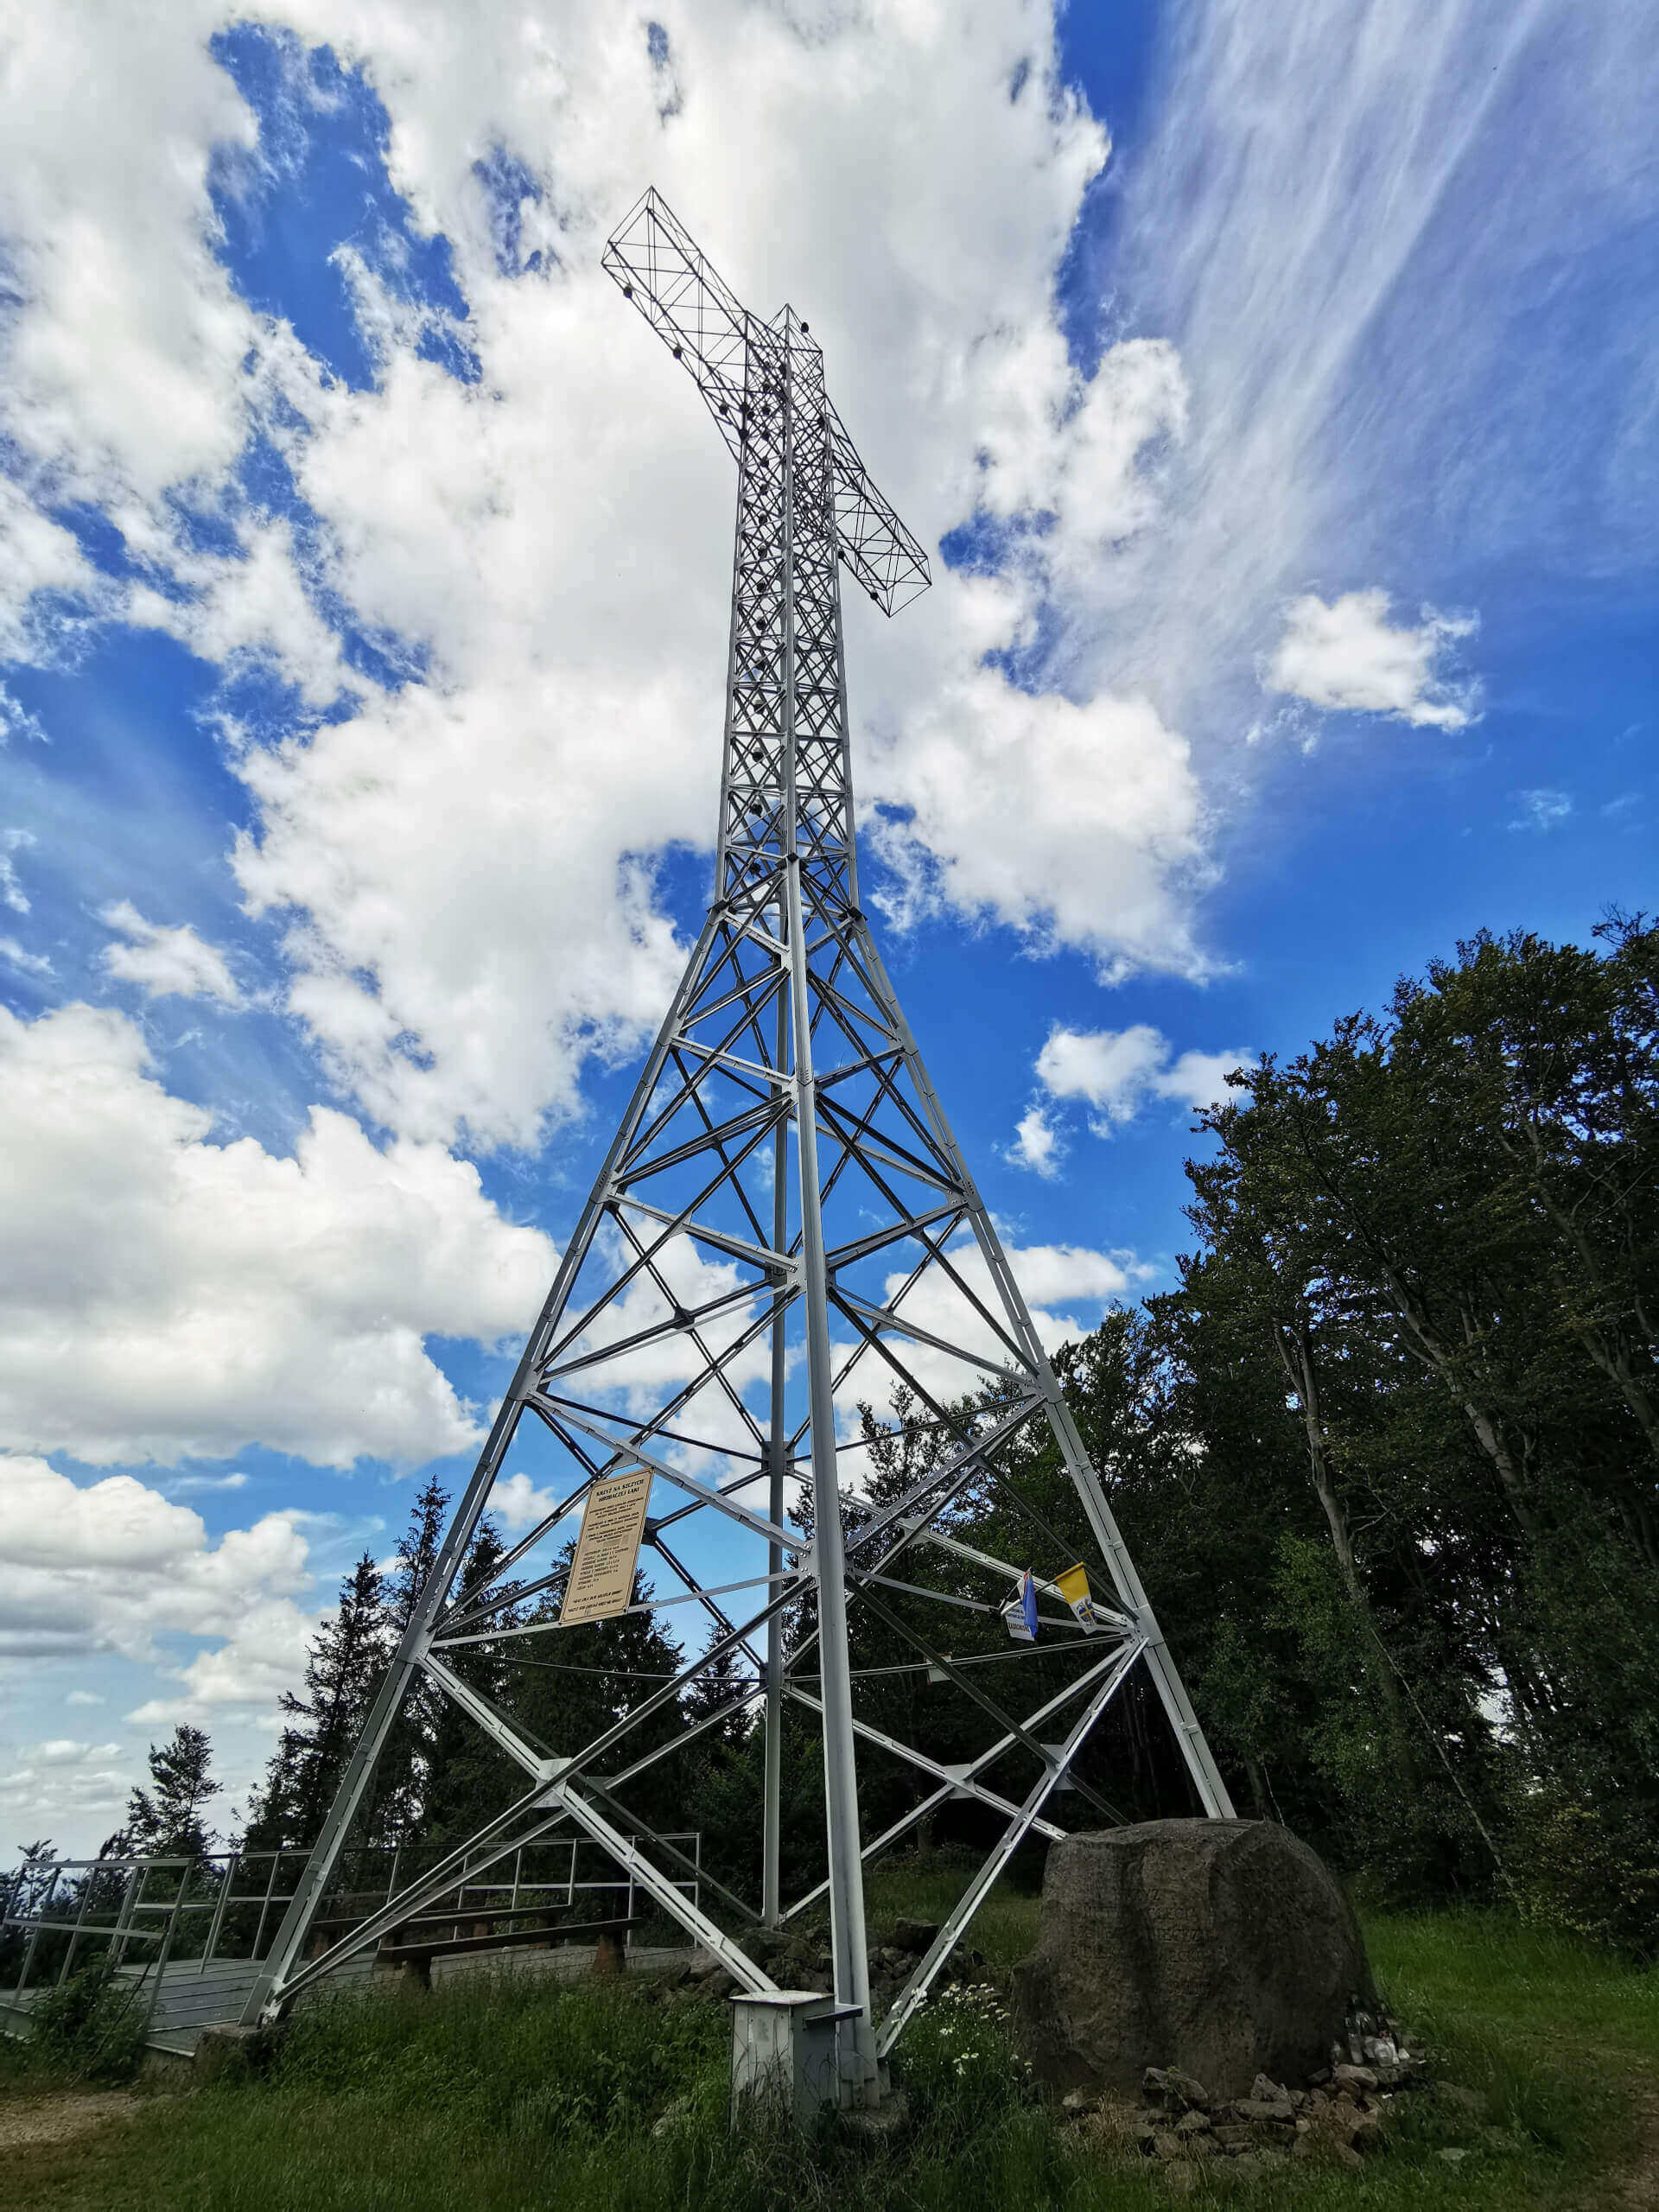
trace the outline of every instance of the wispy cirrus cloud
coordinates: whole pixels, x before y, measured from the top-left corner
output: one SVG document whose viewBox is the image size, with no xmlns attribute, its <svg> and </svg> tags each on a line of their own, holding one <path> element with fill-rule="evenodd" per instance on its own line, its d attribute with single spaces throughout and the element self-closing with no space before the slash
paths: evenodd
<svg viewBox="0 0 1659 2212">
<path fill-rule="evenodd" d="M 1522 810 L 1506 824 L 1510 830 L 1546 835 L 1560 827 L 1574 812 L 1571 794 L 1554 787 L 1536 787 L 1516 791 L 1511 796 Z"/>
<path fill-rule="evenodd" d="M 1215 0 L 1181 16 L 1161 55 L 1145 140 L 1128 152 L 1109 213 L 1109 327 L 1158 331 L 1178 347 L 1190 396 L 1188 435 L 1169 454 L 1160 525 L 1097 569 L 1065 652 L 1079 683 L 1141 690 L 1198 746 L 1198 765 L 1254 718 L 1255 667 L 1281 644 L 1283 607 L 1322 576 L 1327 608 L 1453 594 L 1492 557 L 1579 576 L 1646 565 L 1658 531 L 1659 440 L 1646 368 L 1659 339 L 1650 245 L 1656 189 L 1643 149 L 1659 80 L 1659 52 L 1632 15 L 1535 0 L 1503 10 L 1427 0 L 1351 8 L 1339 0 L 1299 0 L 1268 15 L 1238 0 Z M 1352 696 L 1427 703 L 1449 731 L 1465 702 L 1356 665 L 1338 671 L 1327 649 L 1310 685 L 1323 709 Z M 1587 359 L 1581 334 L 1606 318 L 1621 336 Z"/>
</svg>

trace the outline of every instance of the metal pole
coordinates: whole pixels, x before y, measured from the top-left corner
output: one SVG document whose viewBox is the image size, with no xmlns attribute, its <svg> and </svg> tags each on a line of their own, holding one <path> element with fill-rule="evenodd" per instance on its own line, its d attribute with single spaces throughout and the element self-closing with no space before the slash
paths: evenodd
<svg viewBox="0 0 1659 2212">
<path fill-rule="evenodd" d="M 226 1868 L 198 1973 L 205 1974 L 206 1967 L 215 1950 L 238 1861 L 238 1854 L 233 1852 L 227 1855 Z"/>
<path fill-rule="evenodd" d="M 251 1952 L 252 1958 L 257 1961 L 259 1957 L 266 1923 L 283 1853 L 280 1847 L 271 1853 L 271 1863 Z"/>
<path fill-rule="evenodd" d="M 181 1907 L 186 1892 L 188 1869 L 187 1868 L 175 1897 L 155 1967 L 155 1980 L 145 2016 L 145 2037 L 147 2042 L 150 2035 L 161 1995 L 163 1979 L 170 1956 Z"/>
<path fill-rule="evenodd" d="M 61 1986 L 69 1978 L 74 1955 L 91 1899 L 92 1887 L 96 1878 L 95 1870 L 88 1870 L 83 1880 L 79 1908 L 63 1964 L 58 1978 L 58 1986 Z"/>
<path fill-rule="evenodd" d="M 18 1982 L 13 1994 L 21 2000 L 35 1959 L 42 1931 L 41 1923 L 50 1909 L 61 1872 L 61 1866 L 54 1864 L 51 1879 L 35 1914 L 35 1923 L 26 1946 Z"/>
<path fill-rule="evenodd" d="M 1104 1493 L 978 1192 L 868 928 L 861 919 L 853 925 L 859 949 L 894 1033 L 899 1038 L 936 1141 L 954 1163 L 968 1202 L 969 1225 L 1045 1397 L 1055 1438 L 1120 1597 L 1133 1612 L 1146 1640 L 1145 1659 L 1204 1810 L 1211 1818 L 1234 1818 L 1235 1808 Z"/>
<path fill-rule="evenodd" d="M 111 1948 L 110 1957 L 111 1967 L 118 1967 L 124 1956 L 134 1910 L 143 1877 L 143 1866 L 134 1865 L 130 1869 L 124 1894 L 118 1918 L 115 1937 Z"/>
<path fill-rule="evenodd" d="M 782 1618 L 779 1614 L 768 1625 L 765 1684 L 762 1926 L 772 1929 L 781 1925 L 781 1772 L 784 1659 Z M 787 1428 L 786 1413 L 787 1349 L 785 1324 L 788 1303 L 787 1287 L 779 1284 L 774 1290 L 771 1357 L 771 1421 L 768 1450 L 768 1518 L 776 1527 L 783 1524 Z M 779 1121 L 774 1141 L 772 1249 L 785 1251 L 788 1232 L 787 1119 Z M 778 994 L 776 1054 L 779 1069 L 785 1067 L 788 1047 L 788 990 Z M 768 1549 L 768 1573 L 776 1577 L 785 1570 L 782 1548 L 773 1541 Z M 787 947 L 791 943 L 785 900 L 777 909 L 779 939 Z"/>
<path fill-rule="evenodd" d="M 788 346 L 784 351 L 784 639 L 783 702 L 785 826 L 785 874 L 793 1024 L 798 1182 L 800 1205 L 814 1500 L 813 1565 L 818 1595 L 833 1986 L 836 2004 L 857 2008 L 838 2029 L 844 2093 L 854 2105 L 878 2103 L 881 2091 L 870 2003 L 847 1624 L 844 1541 L 841 1517 L 825 1261 L 820 1202 L 808 965 L 798 844 L 792 372 Z"/>
</svg>

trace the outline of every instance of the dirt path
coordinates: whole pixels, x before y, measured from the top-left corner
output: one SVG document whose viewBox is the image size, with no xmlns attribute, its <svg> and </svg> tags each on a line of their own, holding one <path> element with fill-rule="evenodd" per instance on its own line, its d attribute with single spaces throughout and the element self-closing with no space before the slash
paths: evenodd
<svg viewBox="0 0 1659 2212">
<path fill-rule="evenodd" d="M 1634 2162 L 1615 2178 L 1619 2195 L 1612 2201 L 1624 2212 L 1659 2212 L 1659 2085 L 1650 2075 L 1629 2077 L 1636 2113 L 1638 2138 Z"/>
<path fill-rule="evenodd" d="M 132 2114 L 151 2101 L 127 2090 L 100 2092 L 58 2092 L 6 2100 L 0 2103 L 0 2151 L 65 2141 Z"/>
</svg>

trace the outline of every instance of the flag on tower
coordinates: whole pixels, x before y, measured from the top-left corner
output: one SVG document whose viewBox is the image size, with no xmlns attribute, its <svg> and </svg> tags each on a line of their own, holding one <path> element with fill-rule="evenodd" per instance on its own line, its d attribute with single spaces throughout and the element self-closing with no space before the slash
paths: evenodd
<svg viewBox="0 0 1659 2212">
<path fill-rule="evenodd" d="M 1031 1637 L 1035 1640 L 1038 1626 L 1037 1594 L 1036 1586 L 1032 1571 L 1028 1566 L 1024 1574 L 1021 1588 L 1021 1608 L 1025 1622 Z"/>
<path fill-rule="evenodd" d="M 1056 1586 L 1086 1634 L 1096 1633 L 1102 1625 L 1096 1613 L 1085 1568 L 1082 1564 L 1077 1564 L 1060 1573 L 1056 1580 Z"/>
</svg>

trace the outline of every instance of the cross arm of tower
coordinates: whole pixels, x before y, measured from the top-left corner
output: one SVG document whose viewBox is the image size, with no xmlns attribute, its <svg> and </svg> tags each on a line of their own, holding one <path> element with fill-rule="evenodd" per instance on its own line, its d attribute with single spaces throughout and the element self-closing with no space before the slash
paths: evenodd
<svg viewBox="0 0 1659 2212">
<path fill-rule="evenodd" d="M 832 493 L 839 550 L 843 561 L 871 598 L 891 617 L 930 587 L 931 573 L 925 550 L 872 481 L 836 408 L 826 400 L 832 475 Z"/>
<path fill-rule="evenodd" d="M 735 457 L 741 457 L 745 367 L 749 344 L 748 314 L 653 187 L 648 189 L 616 228 L 603 251 L 601 263 L 694 378 L 725 442 Z"/>
<path fill-rule="evenodd" d="M 601 264 L 691 375 L 728 448 L 741 462 L 747 422 L 747 384 L 752 348 L 770 360 L 782 355 L 804 327 L 785 310 L 768 325 L 745 308 L 656 189 L 651 187 L 620 223 L 602 251 Z M 828 452 L 830 497 L 839 556 L 870 598 L 891 616 L 928 588 L 931 576 L 925 550 L 874 483 L 834 404 L 823 395 L 823 428 Z"/>
</svg>

